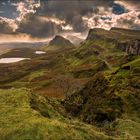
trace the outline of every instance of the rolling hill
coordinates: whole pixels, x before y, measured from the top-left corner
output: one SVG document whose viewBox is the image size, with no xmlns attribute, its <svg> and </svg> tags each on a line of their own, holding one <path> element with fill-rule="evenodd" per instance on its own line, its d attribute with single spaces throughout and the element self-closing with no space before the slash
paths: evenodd
<svg viewBox="0 0 140 140">
<path fill-rule="evenodd" d="M 64 49 L 74 47 L 74 45 L 67 39 L 61 36 L 58 36 L 58 35 L 54 37 L 49 43 L 47 47 L 45 47 L 45 50 L 49 50 L 58 49 Z"/>
<path fill-rule="evenodd" d="M 0 136 L 2 140 L 9 139 L 21 139 L 48 140 L 55 139 L 94 140 L 136 140 L 140 139 L 139 128 L 140 130 L 140 115 L 139 111 L 140 105 L 139 101 L 140 99 L 140 82 L 139 78 L 140 76 L 139 31 L 113 28 L 109 31 L 101 29 L 91 29 L 86 40 L 82 42 L 80 46 L 75 47 L 71 42 L 61 37 L 57 36 L 50 42 L 49 46 L 41 48 L 47 52 L 42 55 L 32 56 L 32 52 L 25 49 L 23 51 L 19 49 L 23 56 L 31 55 L 31 61 L 23 61 L 16 63 L 0 64 L 0 103 L 2 107 L 0 118 Z M 14 50 L 7 52 L 1 56 L 15 56 L 11 53 L 15 51 Z"/>
</svg>

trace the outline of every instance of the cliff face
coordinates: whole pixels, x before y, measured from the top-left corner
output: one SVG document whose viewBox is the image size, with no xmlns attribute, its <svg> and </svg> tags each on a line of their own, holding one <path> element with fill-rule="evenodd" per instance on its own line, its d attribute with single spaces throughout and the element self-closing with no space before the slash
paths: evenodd
<svg viewBox="0 0 140 140">
<path fill-rule="evenodd" d="M 131 41 L 122 43 L 118 43 L 117 46 L 117 48 L 123 51 L 124 51 L 129 54 L 140 55 L 140 40 L 134 40 L 136 41 Z"/>
<path fill-rule="evenodd" d="M 108 81 L 102 73 L 97 73 L 92 80 L 87 83 L 87 85 L 77 93 L 74 94 L 69 98 L 65 101 L 65 106 L 67 111 L 73 116 L 79 117 L 81 119 L 85 122 L 92 124 L 92 123 L 97 122 L 103 123 L 105 121 L 113 121 L 122 114 L 123 110 L 123 104 L 122 99 L 118 96 L 114 94 L 112 94 L 112 90 L 114 90 L 115 89 L 110 89 L 109 83 Z"/>
<path fill-rule="evenodd" d="M 129 54 L 140 55 L 140 32 L 138 31 L 133 30 L 121 29 L 116 28 L 112 29 L 109 31 L 102 29 L 95 28 L 90 30 L 88 35 L 87 40 L 93 41 L 95 40 L 99 40 L 107 42 L 111 42 L 115 44 L 117 48 L 123 51 L 124 51 Z"/>
<path fill-rule="evenodd" d="M 115 34 L 111 35 L 111 31 L 106 30 L 98 28 L 94 28 L 96 29 L 90 29 L 89 33 L 86 40 L 103 40 L 111 42 L 115 42 L 117 40 L 115 36 L 113 35 Z"/>
</svg>

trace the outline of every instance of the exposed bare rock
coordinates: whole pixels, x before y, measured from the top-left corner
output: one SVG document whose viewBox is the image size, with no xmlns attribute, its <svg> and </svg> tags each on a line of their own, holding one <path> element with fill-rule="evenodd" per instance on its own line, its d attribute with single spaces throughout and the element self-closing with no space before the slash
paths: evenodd
<svg viewBox="0 0 140 140">
<path fill-rule="evenodd" d="M 122 49 L 120 50 L 127 52 L 125 53 L 136 55 L 140 55 L 140 40 L 134 40 L 136 41 L 131 41 L 122 43 L 118 43 L 117 46 L 117 48 Z"/>
</svg>

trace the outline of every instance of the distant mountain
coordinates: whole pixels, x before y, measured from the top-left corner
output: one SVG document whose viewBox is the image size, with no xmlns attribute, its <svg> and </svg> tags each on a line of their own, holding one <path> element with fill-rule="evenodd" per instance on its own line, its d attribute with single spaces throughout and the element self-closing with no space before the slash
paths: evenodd
<svg viewBox="0 0 140 140">
<path fill-rule="evenodd" d="M 49 46 L 49 47 L 53 47 L 51 46 L 55 47 L 59 47 L 63 48 L 68 47 L 74 47 L 74 45 L 68 40 L 61 36 L 56 36 L 50 41 Z"/>
<path fill-rule="evenodd" d="M 0 54 L 3 54 L 11 50 L 16 49 L 21 49 L 25 48 L 34 49 L 39 49 L 43 46 L 47 44 L 47 42 L 10 42 L 8 43 L 0 43 Z"/>
<path fill-rule="evenodd" d="M 30 58 L 35 57 L 38 55 L 34 53 L 36 52 L 35 51 L 39 49 L 32 47 L 30 48 L 15 48 L 11 49 L 8 51 L 0 55 L 0 58 L 7 58 L 11 57 L 9 58 L 14 57 L 12 58 L 17 57 L 21 57 L 25 58 L 23 57 Z"/>
<path fill-rule="evenodd" d="M 76 36 L 70 35 L 69 35 L 65 37 L 70 40 L 73 44 L 78 45 L 83 41 L 85 40 Z"/>
</svg>

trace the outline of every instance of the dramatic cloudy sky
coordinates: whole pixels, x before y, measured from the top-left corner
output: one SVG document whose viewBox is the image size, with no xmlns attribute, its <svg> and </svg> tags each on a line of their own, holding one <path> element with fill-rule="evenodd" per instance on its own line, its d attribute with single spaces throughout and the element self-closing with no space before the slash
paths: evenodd
<svg viewBox="0 0 140 140">
<path fill-rule="evenodd" d="M 66 36 L 70 36 L 72 35 L 83 39 L 90 28 L 103 28 L 108 30 L 112 27 L 119 27 L 123 28 L 136 29 L 140 30 L 140 0 L 0 0 L 0 41 L 7 41 L 8 37 L 8 41 L 17 40 L 25 41 L 36 40 L 46 40 L 57 34 L 60 34 Z"/>
</svg>

